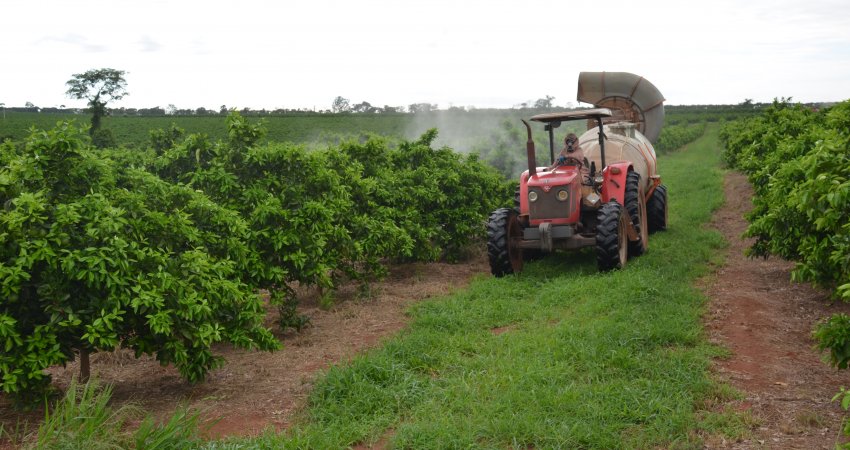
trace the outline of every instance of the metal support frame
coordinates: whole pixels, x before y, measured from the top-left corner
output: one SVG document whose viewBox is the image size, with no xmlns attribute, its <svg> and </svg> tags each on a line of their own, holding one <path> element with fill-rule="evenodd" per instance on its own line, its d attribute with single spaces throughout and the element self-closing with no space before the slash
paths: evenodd
<svg viewBox="0 0 850 450">
<path fill-rule="evenodd" d="M 599 141 L 602 170 L 606 167 L 605 156 L 604 138 L 605 138 L 603 130 L 603 123 L 601 117 L 597 118 L 598 130 L 598 137 Z"/>
<path fill-rule="evenodd" d="M 562 122 L 559 121 L 553 121 L 548 123 L 544 126 L 544 130 L 548 131 L 549 142 L 550 156 L 550 164 L 554 164 L 555 160 L 554 155 L 554 128 L 558 128 Z"/>
</svg>

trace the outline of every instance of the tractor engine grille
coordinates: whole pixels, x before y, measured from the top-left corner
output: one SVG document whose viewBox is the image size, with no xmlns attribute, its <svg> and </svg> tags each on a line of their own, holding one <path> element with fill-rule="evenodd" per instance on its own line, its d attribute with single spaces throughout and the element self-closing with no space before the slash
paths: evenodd
<svg viewBox="0 0 850 450">
<path fill-rule="evenodd" d="M 529 192 L 536 192 L 539 198 L 534 202 L 529 202 L 529 214 L 531 219 L 547 219 L 568 218 L 571 214 L 570 207 L 573 202 L 569 190 L 569 185 L 564 186 L 554 187 L 548 192 L 544 192 L 542 189 L 529 187 Z M 568 196 L 565 201 L 558 200 L 557 196 L 559 191 L 566 191 Z"/>
</svg>

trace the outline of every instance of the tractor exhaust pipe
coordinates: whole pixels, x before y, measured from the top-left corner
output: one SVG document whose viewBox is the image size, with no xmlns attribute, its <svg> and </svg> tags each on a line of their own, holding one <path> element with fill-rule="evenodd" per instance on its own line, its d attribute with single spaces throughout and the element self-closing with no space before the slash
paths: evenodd
<svg viewBox="0 0 850 450">
<path fill-rule="evenodd" d="M 532 134 L 530 126 L 525 120 L 522 120 L 527 130 L 527 143 L 526 143 L 529 178 L 536 176 L 536 158 L 534 142 L 532 138 Z"/>
</svg>

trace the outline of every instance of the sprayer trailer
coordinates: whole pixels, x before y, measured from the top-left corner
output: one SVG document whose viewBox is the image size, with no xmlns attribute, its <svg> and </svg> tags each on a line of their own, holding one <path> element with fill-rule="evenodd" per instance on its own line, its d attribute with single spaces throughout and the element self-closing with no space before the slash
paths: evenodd
<svg viewBox="0 0 850 450">
<path fill-rule="evenodd" d="M 625 72 L 582 72 L 579 77 L 578 100 L 595 105 L 594 109 L 543 114 L 531 117 L 530 121 L 541 123 L 549 138 L 550 166 L 539 167 L 530 123 L 523 120 L 528 136 L 526 147 L 528 169 L 521 175 L 515 208 L 499 208 L 491 214 L 487 223 L 489 260 L 492 272 L 496 277 L 521 272 L 525 259 L 555 251 L 595 247 L 598 267 L 601 272 L 624 267 L 629 258 L 647 252 L 649 234 L 667 228 L 667 191 L 657 170 L 656 157 L 652 144 L 657 138 L 663 123 L 663 97 L 653 85 L 641 77 Z M 580 137 L 570 133 L 565 136 L 563 149 L 555 156 L 555 131 L 563 122 L 583 120 L 589 127 Z"/>
</svg>

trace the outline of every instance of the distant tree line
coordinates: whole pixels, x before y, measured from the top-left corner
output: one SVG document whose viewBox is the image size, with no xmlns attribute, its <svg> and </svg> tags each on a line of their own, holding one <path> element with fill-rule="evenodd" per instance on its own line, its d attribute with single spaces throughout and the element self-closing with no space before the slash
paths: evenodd
<svg viewBox="0 0 850 450">
<path fill-rule="evenodd" d="M 194 108 L 178 108 L 173 103 L 164 108 L 159 106 L 144 108 L 105 108 L 106 115 L 120 116 L 225 116 L 236 110 L 242 115 L 255 117 L 268 116 L 333 114 L 416 114 L 443 111 L 462 113 L 472 111 L 495 111 L 510 109 L 546 112 L 552 110 L 576 109 L 575 105 L 569 102 L 564 107 L 553 104 L 554 96 L 546 95 L 545 97 L 516 104 L 509 108 L 477 108 L 473 106 L 450 106 L 442 110 L 437 103 L 413 103 L 406 106 L 375 106 L 367 101 L 353 103 L 348 99 L 338 95 L 328 109 L 289 108 L 264 109 L 255 109 L 248 107 L 238 108 L 221 105 L 218 109 L 202 107 Z M 712 116 L 721 116 L 727 113 L 758 112 L 772 103 L 756 103 L 746 98 L 742 103 L 731 105 L 666 105 L 665 109 L 671 112 L 682 113 L 695 116 L 690 122 L 702 121 L 697 116 L 707 113 Z M 75 114 L 90 112 L 90 108 L 73 108 L 62 105 L 54 107 L 39 107 L 27 101 L 23 107 L 11 107 L 0 104 L 7 112 L 52 113 Z M 830 106 L 828 103 L 808 103 L 803 105 L 815 110 Z"/>
</svg>

